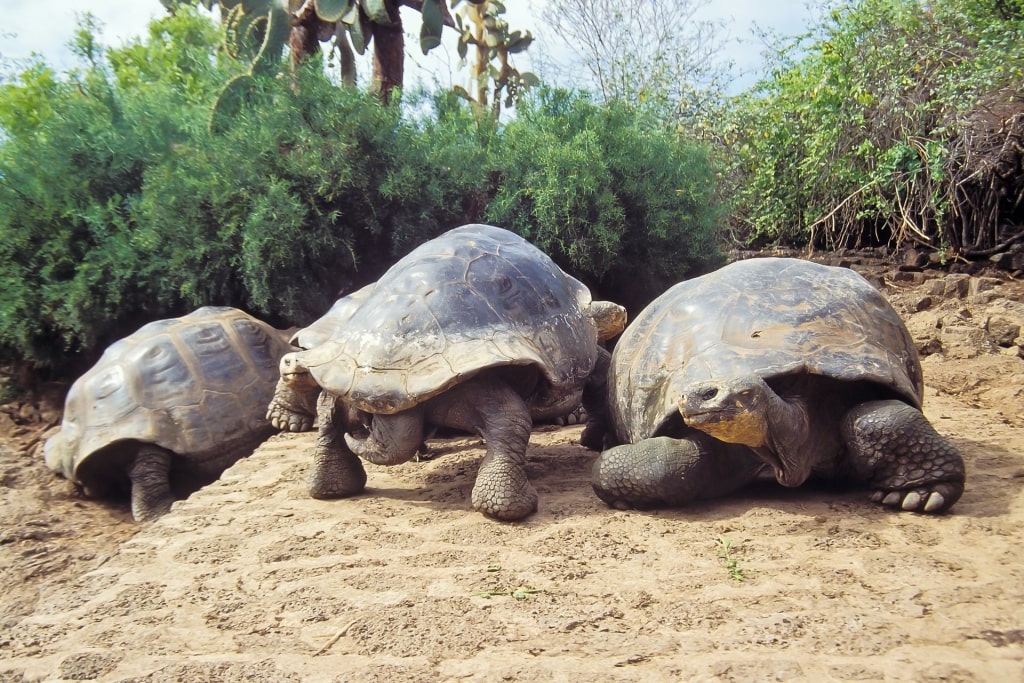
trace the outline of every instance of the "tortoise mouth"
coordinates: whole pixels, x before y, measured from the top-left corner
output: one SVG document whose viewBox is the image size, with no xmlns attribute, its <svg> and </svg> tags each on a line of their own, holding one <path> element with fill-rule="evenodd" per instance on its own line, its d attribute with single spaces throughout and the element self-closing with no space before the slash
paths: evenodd
<svg viewBox="0 0 1024 683">
<path fill-rule="evenodd" d="M 689 410 L 682 414 L 683 420 L 689 426 L 697 426 L 702 424 L 715 423 L 730 419 L 735 416 L 735 411 L 731 411 L 720 409 L 705 409 L 703 410 Z"/>
<path fill-rule="evenodd" d="M 308 368 L 302 367 L 285 370 L 281 372 L 281 380 L 286 384 L 292 387 L 301 387 L 316 384 Z"/>
<path fill-rule="evenodd" d="M 681 411 L 684 423 L 689 427 L 703 432 L 714 438 L 724 442 L 742 444 L 755 449 L 766 444 L 766 426 L 761 415 L 744 409 L 740 406 L 725 405 L 712 408 L 696 409 Z"/>
</svg>

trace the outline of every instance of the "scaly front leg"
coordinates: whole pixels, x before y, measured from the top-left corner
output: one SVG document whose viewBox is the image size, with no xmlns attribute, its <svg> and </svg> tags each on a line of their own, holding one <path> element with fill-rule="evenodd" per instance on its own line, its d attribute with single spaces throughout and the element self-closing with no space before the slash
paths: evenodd
<svg viewBox="0 0 1024 683">
<path fill-rule="evenodd" d="M 886 506 L 915 512 L 938 513 L 946 511 L 960 498 L 964 489 L 965 469 L 963 460 L 956 448 L 936 431 L 920 410 L 900 401 L 869 401 L 854 407 L 845 416 L 841 429 L 847 448 L 850 464 L 856 475 L 873 487 L 872 500 Z"/>
<path fill-rule="evenodd" d="M 359 459 L 347 446 L 343 437 L 346 427 L 344 416 L 344 408 L 334 396 L 325 391 L 321 393 L 317 403 L 317 418 L 320 425 L 313 457 L 313 467 L 310 475 L 309 486 L 310 495 L 315 498 L 340 498 L 356 495 L 364 490 L 367 478 L 366 473 Z"/>
<path fill-rule="evenodd" d="M 479 377 L 459 385 L 427 403 L 427 420 L 432 423 L 481 434 L 486 442 L 486 454 L 478 472 L 471 496 L 473 508 L 493 518 L 508 521 L 521 519 L 536 511 L 538 498 L 536 491 L 529 481 L 525 470 L 526 452 L 532 427 L 532 421 L 528 406 L 518 394 L 504 383 L 493 377 Z"/>
<path fill-rule="evenodd" d="M 767 466 L 744 446 L 719 442 L 699 432 L 694 432 L 688 437 L 679 439 L 663 436 L 640 440 L 636 443 L 617 446 L 601 453 L 592 469 L 592 484 L 596 494 L 610 506 L 619 509 L 682 506 L 694 501 L 726 495 L 753 481 Z"/>
</svg>

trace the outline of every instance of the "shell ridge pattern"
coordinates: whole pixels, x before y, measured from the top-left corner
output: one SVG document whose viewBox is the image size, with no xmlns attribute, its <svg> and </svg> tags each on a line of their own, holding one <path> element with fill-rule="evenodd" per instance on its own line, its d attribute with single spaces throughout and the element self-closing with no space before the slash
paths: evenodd
<svg viewBox="0 0 1024 683">
<path fill-rule="evenodd" d="M 651 303 L 630 325 L 616 346 L 612 365 L 622 364 L 622 358 L 626 359 L 624 371 L 616 370 L 609 375 L 612 383 L 611 393 L 627 406 L 625 424 L 620 425 L 632 440 L 646 438 L 652 434 L 634 432 L 634 427 L 644 422 L 639 418 L 644 415 L 653 416 L 657 411 L 647 408 L 663 403 L 661 390 L 665 378 L 680 369 L 672 366 L 670 359 L 674 355 L 669 346 L 677 341 L 661 333 L 665 320 L 673 315 L 671 302 L 675 300 L 687 282 L 675 284 Z M 626 386 L 619 388 L 617 378 L 621 376 L 627 377 Z M 666 360 L 659 363 L 651 362 L 655 357 Z M 652 432 L 658 425 L 644 425 Z"/>
<path fill-rule="evenodd" d="M 561 271 L 549 257 L 517 234 L 487 225 L 471 225 L 449 231 L 442 237 L 422 244 L 391 267 L 331 341 L 304 352 L 303 358 L 317 382 L 328 391 L 369 412 L 396 412 L 414 405 L 487 368 L 503 365 L 535 364 L 553 386 L 582 385 L 596 360 L 596 327 L 584 313 L 585 287 Z"/>
<path fill-rule="evenodd" d="M 578 367 L 556 368 L 551 367 L 555 360 L 561 357 L 559 346 L 565 343 L 565 334 L 570 335 L 572 347 L 581 344 L 572 321 L 582 316 L 576 296 L 570 296 L 569 286 L 560 270 L 555 266 L 519 249 L 498 243 L 493 248 L 493 255 L 485 252 L 468 261 L 466 269 L 466 280 L 498 321 L 517 331 L 517 336 L 532 337 L 542 353 L 533 359 L 551 386 L 574 385 L 583 371 Z M 502 274 L 498 281 L 498 292 L 491 292 L 474 285 L 473 265 L 492 259 L 498 262 L 492 271 Z M 535 267 L 542 266 L 541 273 L 527 272 L 521 264 Z M 560 285 L 562 290 L 560 298 L 548 285 Z M 518 354 L 503 352 L 512 363 Z M 488 327 L 487 336 L 495 338 L 495 330 Z M 566 311 L 562 304 L 564 299 L 572 309 Z M 466 336 L 473 336 L 476 331 L 469 328 Z M 575 360 L 575 354 L 565 354 L 570 360 Z M 499 302 L 504 310 L 497 309 Z M 520 286 L 528 291 L 519 291 Z"/>
<path fill-rule="evenodd" d="M 736 262 L 706 275 L 677 283 L 650 304 L 629 326 L 616 347 L 611 389 L 621 405 L 621 416 L 612 411 L 617 430 L 633 439 L 650 437 L 674 411 L 677 394 L 686 384 L 738 374 L 756 374 L 766 378 L 802 372 L 848 380 L 867 380 L 883 385 L 919 407 L 922 394 L 921 374 L 916 349 L 902 320 L 877 289 L 856 272 L 806 261 L 788 262 L 773 257 Z"/>
<path fill-rule="evenodd" d="M 233 372 L 237 376 L 248 369 L 231 344 L 230 334 L 218 319 L 197 324 L 196 319 L 211 317 L 217 310 L 211 307 L 204 307 L 191 314 L 178 319 L 174 327 L 168 330 L 169 340 L 177 352 L 178 363 L 170 363 L 161 371 L 154 370 L 152 384 L 146 382 L 147 407 L 152 411 L 151 420 L 173 424 L 173 430 L 166 427 L 157 428 L 152 440 L 156 444 L 176 452 L 195 452 L 212 438 L 209 422 L 202 418 L 207 400 L 206 379 L 227 380 Z M 225 416 L 238 415 L 237 399 L 233 398 L 229 403 L 235 408 L 224 412 Z M 175 393 L 171 386 L 188 390 L 173 400 L 167 399 Z M 146 372 L 139 372 L 139 380 L 150 379 Z M 196 377 L 204 377 L 203 383 L 197 383 Z M 213 362 L 204 362 L 209 357 Z"/>
<path fill-rule="evenodd" d="M 205 378 L 195 404 L 182 406 L 171 411 L 174 421 L 180 425 L 191 452 L 198 452 L 207 444 L 238 438 L 263 426 L 265 418 L 243 408 L 241 397 L 250 396 L 254 393 L 263 395 L 259 402 L 269 402 L 272 392 L 268 390 L 272 385 L 268 380 L 276 370 L 276 357 L 271 349 L 273 339 L 268 331 L 246 317 L 237 314 L 228 321 L 216 321 L 208 327 L 193 327 L 182 336 L 188 339 L 188 332 L 194 333 L 195 342 L 186 346 L 192 352 L 200 377 Z M 205 415 L 220 415 L 217 421 L 201 419 Z M 239 385 L 239 378 L 249 378 Z M 260 350 L 259 358 L 253 356 Z"/>
<path fill-rule="evenodd" d="M 153 321 L 109 346 L 99 360 L 76 381 L 69 390 L 60 431 L 47 443 L 46 462 L 74 480 L 81 464 L 99 452 L 117 443 L 136 441 L 152 443 L 187 457 L 198 451 L 224 451 L 224 443 L 248 436 L 248 432 L 263 426 L 263 406 L 270 400 L 277 371 L 276 355 L 288 346 L 276 331 L 231 307 L 203 307 L 183 317 Z M 245 408 L 255 392 L 263 390 L 265 394 L 257 411 Z M 249 346 L 263 358 L 258 368 L 251 360 Z M 246 423 L 243 413 L 261 417 L 260 425 Z M 210 435 L 216 436 L 218 446 L 211 446 Z"/>
<path fill-rule="evenodd" d="M 85 417 L 85 427 L 75 448 L 74 468 L 91 454 L 115 442 L 129 440 L 150 441 L 173 450 L 174 444 L 158 437 L 164 434 L 178 435 L 173 419 L 161 410 L 161 391 L 170 386 L 175 397 L 190 397 L 193 387 L 181 371 L 182 363 L 173 335 L 181 319 L 175 318 L 147 324 L 115 345 L 115 352 L 102 360 L 82 378 L 83 399 L 88 402 L 87 410 L 79 413 Z M 134 365 L 139 372 L 125 371 Z"/>
</svg>

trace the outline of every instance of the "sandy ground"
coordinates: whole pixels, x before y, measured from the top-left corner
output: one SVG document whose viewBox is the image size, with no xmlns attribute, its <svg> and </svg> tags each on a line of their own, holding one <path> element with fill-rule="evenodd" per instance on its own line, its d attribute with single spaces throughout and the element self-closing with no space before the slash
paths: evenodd
<svg viewBox="0 0 1024 683">
<path fill-rule="evenodd" d="M 537 429 L 529 449 L 529 474 L 540 495 L 539 513 L 514 524 L 491 521 L 470 510 L 468 497 L 483 449 L 475 437 L 431 441 L 431 459 L 390 468 L 368 465 L 369 491 L 353 499 L 317 502 L 304 492 L 313 434 L 278 435 L 162 519 L 145 527 L 132 524 L 126 503 L 85 500 L 42 466 L 35 438 L 52 411 L 22 406 L 6 412 L 6 444 L 0 452 L 0 681 L 773 681 L 1024 681 L 1024 373 L 1019 326 L 1024 322 L 1024 285 L 981 277 L 890 275 L 886 289 L 925 352 L 926 414 L 963 452 L 968 471 L 967 492 L 949 515 L 936 517 L 888 512 L 867 501 L 863 491 L 765 486 L 685 509 L 643 512 L 610 510 L 592 494 L 588 473 L 596 455 L 578 446 L 579 427 Z"/>
</svg>

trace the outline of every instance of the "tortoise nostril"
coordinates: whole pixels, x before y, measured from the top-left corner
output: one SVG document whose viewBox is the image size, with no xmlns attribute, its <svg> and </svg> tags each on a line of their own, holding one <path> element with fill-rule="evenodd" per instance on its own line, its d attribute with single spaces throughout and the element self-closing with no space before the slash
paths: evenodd
<svg viewBox="0 0 1024 683">
<path fill-rule="evenodd" d="M 716 397 L 718 393 L 718 389 L 715 387 L 709 387 L 701 391 L 700 396 L 701 401 L 708 401 Z"/>
</svg>

